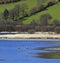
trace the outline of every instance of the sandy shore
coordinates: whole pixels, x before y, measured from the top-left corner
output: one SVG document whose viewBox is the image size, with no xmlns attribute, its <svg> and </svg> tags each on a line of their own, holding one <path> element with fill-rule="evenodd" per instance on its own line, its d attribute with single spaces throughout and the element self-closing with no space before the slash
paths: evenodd
<svg viewBox="0 0 60 63">
<path fill-rule="evenodd" d="M 5 35 L 0 35 L 0 39 L 60 39 L 60 34 L 7 34 Z"/>
</svg>

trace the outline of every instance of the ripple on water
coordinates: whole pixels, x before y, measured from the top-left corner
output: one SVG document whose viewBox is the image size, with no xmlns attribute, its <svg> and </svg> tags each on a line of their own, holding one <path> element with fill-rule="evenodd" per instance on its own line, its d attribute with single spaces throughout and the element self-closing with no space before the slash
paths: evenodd
<svg viewBox="0 0 60 63">
<path fill-rule="evenodd" d="M 7 61 L 4 59 L 0 59 L 0 61 Z"/>
</svg>

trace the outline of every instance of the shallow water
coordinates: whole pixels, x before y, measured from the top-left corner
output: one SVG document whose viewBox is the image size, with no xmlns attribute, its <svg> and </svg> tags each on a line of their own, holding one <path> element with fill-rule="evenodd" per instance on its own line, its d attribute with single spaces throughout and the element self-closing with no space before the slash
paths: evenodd
<svg viewBox="0 0 60 63">
<path fill-rule="evenodd" d="M 52 49 L 49 50 L 48 48 L 60 48 L 60 40 L 56 39 L 58 40 L 52 39 L 43 39 L 39 40 L 0 40 L 0 63 L 60 63 L 60 50 L 50 50 Z"/>
</svg>

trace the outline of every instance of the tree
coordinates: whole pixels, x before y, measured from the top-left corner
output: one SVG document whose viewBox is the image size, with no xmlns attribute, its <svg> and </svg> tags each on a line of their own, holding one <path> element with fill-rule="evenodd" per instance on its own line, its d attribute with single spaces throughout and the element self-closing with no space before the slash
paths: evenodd
<svg viewBox="0 0 60 63">
<path fill-rule="evenodd" d="M 0 31 L 6 31 L 7 27 L 6 28 L 7 24 L 7 21 L 3 19 L 0 19 Z"/>
<path fill-rule="evenodd" d="M 3 13 L 4 19 L 7 20 L 9 15 L 9 12 L 6 8 Z"/>
<path fill-rule="evenodd" d="M 42 11 L 42 10 L 46 9 L 46 7 L 45 2 L 48 0 L 37 0 L 37 9 L 38 11 Z"/>
<path fill-rule="evenodd" d="M 11 19 L 14 21 L 16 20 L 17 22 L 20 16 L 20 5 L 19 4 L 17 5 L 11 10 L 10 9 L 10 14 L 9 14 Z"/>
<path fill-rule="evenodd" d="M 33 7 L 30 11 L 28 15 L 29 16 L 33 15 L 34 13 L 38 12 L 38 11 L 37 7 Z"/>
<path fill-rule="evenodd" d="M 27 14 L 27 7 L 26 3 L 22 3 L 20 6 L 21 6 L 20 9 L 21 9 L 22 17 L 25 17 Z"/>
<path fill-rule="evenodd" d="M 42 15 L 40 19 L 40 24 L 43 26 L 47 26 L 49 23 L 49 19 L 50 21 L 52 19 L 51 15 L 47 13 L 47 14 Z"/>
<path fill-rule="evenodd" d="M 59 0 L 50 0 L 50 2 L 55 3 Z"/>
<path fill-rule="evenodd" d="M 15 20 L 18 20 L 21 15 L 21 8 L 19 7 L 22 7 L 18 4 L 14 7 L 13 12 L 14 10 Z"/>
<path fill-rule="evenodd" d="M 10 9 L 9 17 L 10 15 L 10 20 L 11 18 L 14 22 L 15 15 L 15 12 L 13 8 L 11 11 Z"/>
</svg>

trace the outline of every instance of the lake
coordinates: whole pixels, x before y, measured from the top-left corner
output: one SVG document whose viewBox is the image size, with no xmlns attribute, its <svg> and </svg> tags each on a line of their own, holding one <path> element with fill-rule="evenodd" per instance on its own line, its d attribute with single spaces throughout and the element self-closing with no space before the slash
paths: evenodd
<svg viewBox="0 0 60 63">
<path fill-rule="evenodd" d="M 0 63 L 60 63 L 60 40 L 58 39 L 42 39 L 38 40 L 40 39 L 31 40 L 27 39 L 29 40 L 0 40 Z"/>
</svg>

